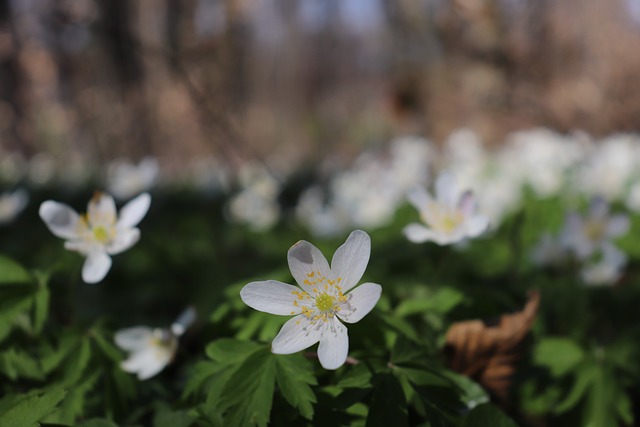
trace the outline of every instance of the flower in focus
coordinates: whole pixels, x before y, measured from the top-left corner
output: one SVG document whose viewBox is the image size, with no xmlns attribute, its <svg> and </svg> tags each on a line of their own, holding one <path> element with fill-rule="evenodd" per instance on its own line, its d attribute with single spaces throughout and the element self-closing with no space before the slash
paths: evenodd
<svg viewBox="0 0 640 427">
<path fill-rule="evenodd" d="M 121 363 L 121 367 L 124 371 L 136 374 L 141 381 L 152 377 L 164 369 L 173 359 L 178 346 L 179 338 L 194 321 L 196 314 L 193 308 L 189 306 L 169 328 L 152 328 L 144 326 L 139 326 L 123 329 L 116 332 L 114 338 L 115 342 L 121 349 L 130 353 L 128 358 Z"/>
<path fill-rule="evenodd" d="M 254 309 L 272 314 L 296 316 L 286 322 L 272 343 L 272 352 L 278 354 L 291 354 L 307 348 L 319 342 L 318 357 L 321 364 L 325 369 L 337 369 L 345 363 L 349 346 L 347 329 L 341 321 L 348 323 L 356 323 L 370 312 L 380 298 L 382 287 L 374 283 L 365 283 L 355 288 L 365 271 L 370 255 L 370 237 L 363 231 L 358 230 L 351 233 L 346 242 L 335 252 L 330 266 L 321 252 L 309 242 L 301 241 L 292 246 L 288 252 L 288 261 L 291 272 L 299 287 L 272 280 L 252 282 L 244 286 L 240 293 L 242 300 Z"/>
<path fill-rule="evenodd" d="M 404 233 L 409 240 L 415 243 L 421 243 L 427 241 L 432 241 L 440 245 L 445 245 L 458 242 L 466 238 L 476 237 L 485 231 L 489 224 L 487 217 L 476 213 L 476 200 L 474 194 L 470 191 L 461 193 L 453 173 L 444 172 L 438 178 L 435 185 L 435 201 L 423 187 L 413 187 L 408 194 L 410 203 L 419 211 L 421 219 L 426 225 L 415 223 L 410 224 L 404 229 Z"/>
<path fill-rule="evenodd" d="M 592 255 L 605 244 L 615 238 L 623 236 L 629 230 L 630 224 L 628 216 L 621 214 L 609 215 L 609 206 L 605 199 L 600 197 L 596 197 L 591 200 L 588 215 L 583 217 L 576 213 L 569 214 L 566 219 L 566 223 L 561 238 L 564 246 L 579 258 L 584 259 Z"/>
<path fill-rule="evenodd" d="M 0 194 L 0 224 L 5 224 L 14 220 L 17 216 L 27 205 L 29 198 L 28 194 L 24 189 L 20 189 L 13 192 L 9 192 Z"/>
<path fill-rule="evenodd" d="M 54 235 L 66 239 L 65 248 L 80 253 L 86 257 L 82 270 L 82 278 L 87 283 L 96 283 L 102 280 L 108 272 L 112 263 L 111 256 L 122 252 L 133 246 L 140 239 L 140 231 L 136 226 L 147 213 L 151 200 L 150 194 L 145 193 L 140 195 L 132 200 L 122 207 L 118 216 L 113 198 L 108 194 L 97 192 L 89 202 L 86 214 L 80 215 L 67 205 L 53 201 L 44 201 L 40 207 L 39 214 L 49 229 Z"/>
</svg>

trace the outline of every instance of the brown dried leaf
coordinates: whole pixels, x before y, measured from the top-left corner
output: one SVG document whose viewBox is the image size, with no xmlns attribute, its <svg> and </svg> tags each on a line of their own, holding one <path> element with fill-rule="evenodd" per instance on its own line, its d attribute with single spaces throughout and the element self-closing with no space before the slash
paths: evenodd
<svg viewBox="0 0 640 427">
<path fill-rule="evenodd" d="M 528 301 L 523 310 L 512 314 L 503 315 L 493 320 L 473 320 L 454 323 L 447 332 L 445 351 L 448 357 L 451 369 L 470 377 L 477 381 L 488 391 L 502 402 L 506 402 L 512 377 L 515 371 L 516 365 L 522 353 L 522 343 L 530 330 L 537 314 L 540 298 L 538 291 L 531 291 Z"/>
</svg>

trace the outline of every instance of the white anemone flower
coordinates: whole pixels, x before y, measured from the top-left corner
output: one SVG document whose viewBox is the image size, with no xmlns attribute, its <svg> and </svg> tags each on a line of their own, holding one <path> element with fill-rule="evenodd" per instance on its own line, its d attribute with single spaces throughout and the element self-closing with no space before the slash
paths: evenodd
<svg viewBox="0 0 640 427">
<path fill-rule="evenodd" d="M 252 282 L 244 286 L 240 293 L 242 300 L 254 309 L 272 314 L 296 316 L 286 322 L 272 343 L 272 352 L 276 354 L 291 354 L 307 348 L 318 342 L 318 358 L 324 369 L 336 370 L 346 362 L 349 346 L 347 329 L 341 321 L 348 323 L 356 323 L 373 309 L 380 297 L 382 289 L 379 284 L 365 283 L 355 287 L 363 275 L 369 260 L 371 243 L 368 234 L 360 230 L 353 231 L 344 244 L 338 248 L 334 255 L 330 266 L 321 252 L 307 241 L 301 241 L 292 246 L 288 252 L 288 261 L 291 272 L 299 287 L 272 280 Z"/>
<path fill-rule="evenodd" d="M 588 215 L 583 217 L 576 213 L 572 213 L 567 216 L 566 223 L 561 238 L 564 246 L 575 254 L 578 258 L 583 259 L 588 258 L 605 244 L 615 238 L 620 237 L 627 233 L 630 227 L 630 221 L 627 215 L 621 214 L 609 215 L 609 206 L 605 199 L 600 197 L 596 197 L 591 200 Z"/>
<path fill-rule="evenodd" d="M 409 201 L 419 212 L 422 220 L 426 225 L 415 223 L 410 224 L 404 229 L 404 233 L 409 240 L 415 243 L 421 243 L 427 241 L 432 241 L 440 245 L 445 245 L 459 242 L 466 238 L 476 237 L 482 233 L 488 228 L 489 222 L 488 218 L 476 212 L 476 200 L 474 194 L 470 191 L 461 193 L 454 175 L 448 172 L 444 172 L 437 178 L 435 186 L 435 201 L 423 187 L 413 187 L 408 194 Z"/>
<path fill-rule="evenodd" d="M 97 192 L 89 202 L 86 214 L 80 215 L 69 206 L 55 201 L 44 201 L 40 207 L 39 215 L 53 234 L 66 240 L 65 245 L 66 249 L 78 252 L 86 257 L 82 270 L 82 278 L 87 283 L 96 283 L 102 280 L 108 272 L 112 263 L 111 256 L 122 252 L 133 246 L 140 239 L 140 231 L 136 226 L 146 214 L 150 206 L 151 198 L 149 194 L 144 193 L 135 198 L 122 207 L 118 216 L 113 198 L 108 194 Z"/>
<path fill-rule="evenodd" d="M 130 353 L 127 359 L 121 362 L 121 367 L 125 372 L 136 374 L 139 380 L 145 380 L 154 376 L 164 369 L 174 358 L 178 345 L 179 338 L 193 322 L 196 316 L 195 310 L 190 306 L 169 328 L 152 328 L 145 326 L 139 326 L 123 329 L 116 332 L 114 338 L 115 342 L 121 349 Z"/>
</svg>

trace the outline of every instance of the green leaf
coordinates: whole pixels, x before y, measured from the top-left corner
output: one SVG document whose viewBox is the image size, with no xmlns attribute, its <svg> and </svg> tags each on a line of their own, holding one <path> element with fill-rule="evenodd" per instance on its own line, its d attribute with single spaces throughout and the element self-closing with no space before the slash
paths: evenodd
<svg viewBox="0 0 640 427">
<path fill-rule="evenodd" d="M 458 374 L 452 371 L 445 370 L 441 373 L 451 380 L 457 387 L 458 395 L 462 401 L 466 404 L 468 408 L 473 408 L 481 404 L 489 402 L 489 397 L 485 390 L 478 384 L 468 377 L 463 375 Z"/>
<path fill-rule="evenodd" d="M 175 411 L 166 410 L 156 413 L 153 420 L 153 427 L 190 427 L 194 422 L 196 418 L 193 414 L 192 416 L 188 411 Z"/>
<path fill-rule="evenodd" d="M 220 408 L 224 415 L 225 426 L 245 426 L 254 425 L 266 427 L 269 420 L 276 379 L 276 364 L 275 357 L 268 348 L 263 348 L 250 355 L 234 373 L 228 381 L 220 398 Z"/>
<path fill-rule="evenodd" d="M 199 391 L 206 395 L 205 403 L 199 409 L 203 417 L 218 424 L 222 422 L 219 407 L 224 387 L 243 362 L 252 354 L 263 347 L 255 343 L 224 338 L 211 343 L 206 347 L 205 352 L 212 362 L 201 362 L 196 364 L 190 379 L 185 388 L 184 396 L 190 396 Z"/>
<path fill-rule="evenodd" d="M 87 395 L 94 387 L 101 374 L 101 370 L 96 370 L 73 386 L 68 392 L 65 399 L 60 405 L 58 410 L 45 418 L 45 422 L 52 423 L 69 424 L 73 425 L 77 417 L 84 413 L 85 406 L 85 402 Z"/>
<path fill-rule="evenodd" d="M 554 409 L 554 413 L 559 414 L 566 412 L 578 404 L 579 401 L 584 397 L 594 381 L 597 374 L 595 365 L 588 363 L 583 363 L 576 371 L 575 379 L 572 387 L 566 397 L 557 404 Z"/>
<path fill-rule="evenodd" d="M 478 406 L 471 410 L 465 419 L 463 427 L 519 427 L 516 423 L 499 409 L 492 405 L 487 403 Z"/>
<path fill-rule="evenodd" d="M 60 389 L 44 392 L 33 392 L 23 396 L 12 403 L 11 408 L 4 408 L 0 413 L 0 426 L 13 426 L 28 427 L 37 426 L 39 421 L 55 410 L 57 406 L 65 397 L 67 391 Z"/>
<path fill-rule="evenodd" d="M 28 271 L 15 261 L 7 257 L 0 255 L 0 286 L 9 284 L 30 283 L 32 278 Z"/>
<path fill-rule="evenodd" d="M 534 352 L 533 359 L 535 364 L 544 366 L 548 368 L 554 377 L 558 377 L 564 375 L 574 369 L 584 358 L 584 352 L 580 346 L 570 339 L 564 338 L 545 338 L 539 342 Z"/>
<path fill-rule="evenodd" d="M 44 372 L 49 373 L 60 365 L 60 364 L 69 354 L 75 345 L 77 345 L 81 337 L 71 332 L 66 332 L 61 335 L 57 348 L 49 347 L 43 352 L 41 359 L 41 365 Z"/>
<path fill-rule="evenodd" d="M 313 404 L 317 402 L 315 394 L 310 386 L 318 384 L 313 372 L 313 365 L 299 353 L 292 355 L 282 355 L 274 356 L 276 363 L 276 375 L 278 387 L 283 396 L 291 405 L 299 410 L 303 417 L 312 420 L 314 412 Z"/>
<path fill-rule="evenodd" d="M 28 354 L 22 351 L 12 348 L 0 354 L 0 371 L 13 381 L 19 378 L 25 378 L 39 380 L 43 379 L 44 375 L 37 361 Z"/>
<path fill-rule="evenodd" d="M 373 379 L 374 386 L 365 427 L 385 427 L 393 425 L 397 427 L 408 426 L 408 419 L 407 404 L 404 392 L 400 383 L 396 377 L 389 373 L 379 373 Z"/>
<path fill-rule="evenodd" d="M 93 418 L 94 419 L 87 420 L 82 422 L 78 424 L 76 424 L 76 427 L 118 427 L 118 425 L 109 420 L 105 419 Z"/>
<path fill-rule="evenodd" d="M 47 283 L 48 279 L 48 275 L 41 273 L 36 275 L 38 286 L 33 299 L 33 327 L 36 334 L 40 333 L 43 327 L 48 314 L 49 308 L 50 292 Z"/>
<path fill-rule="evenodd" d="M 337 385 L 342 388 L 365 388 L 370 386 L 372 375 L 371 370 L 363 363 L 349 366 L 345 373 L 339 381 Z"/>
<path fill-rule="evenodd" d="M 422 314 L 430 312 L 434 312 L 440 314 L 446 314 L 459 304 L 464 301 L 464 295 L 456 289 L 446 287 L 437 290 L 432 294 L 427 296 L 423 296 L 407 299 L 398 305 L 395 311 L 397 315 L 403 317 L 418 314 Z"/>
</svg>

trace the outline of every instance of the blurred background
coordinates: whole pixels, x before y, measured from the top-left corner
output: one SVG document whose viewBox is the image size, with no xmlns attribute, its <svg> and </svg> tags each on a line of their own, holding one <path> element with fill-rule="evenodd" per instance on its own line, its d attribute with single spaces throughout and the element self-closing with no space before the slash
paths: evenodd
<svg viewBox="0 0 640 427">
<path fill-rule="evenodd" d="M 124 157 L 137 161 L 152 155 L 169 176 L 194 167 L 195 163 L 209 157 L 232 168 L 245 161 L 259 159 L 274 169 L 298 168 L 327 156 L 354 157 L 365 146 L 380 145 L 402 134 L 418 134 L 440 143 L 459 127 L 471 128 L 486 145 L 498 145 L 509 132 L 543 126 L 562 132 L 580 129 L 596 137 L 622 131 L 636 131 L 640 114 L 640 0 L 194 0 L 4 0 L 0 2 L 0 141 L 4 165 L 36 159 L 41 165 L 62 164 L 68 173 Z"/>
</svg>

